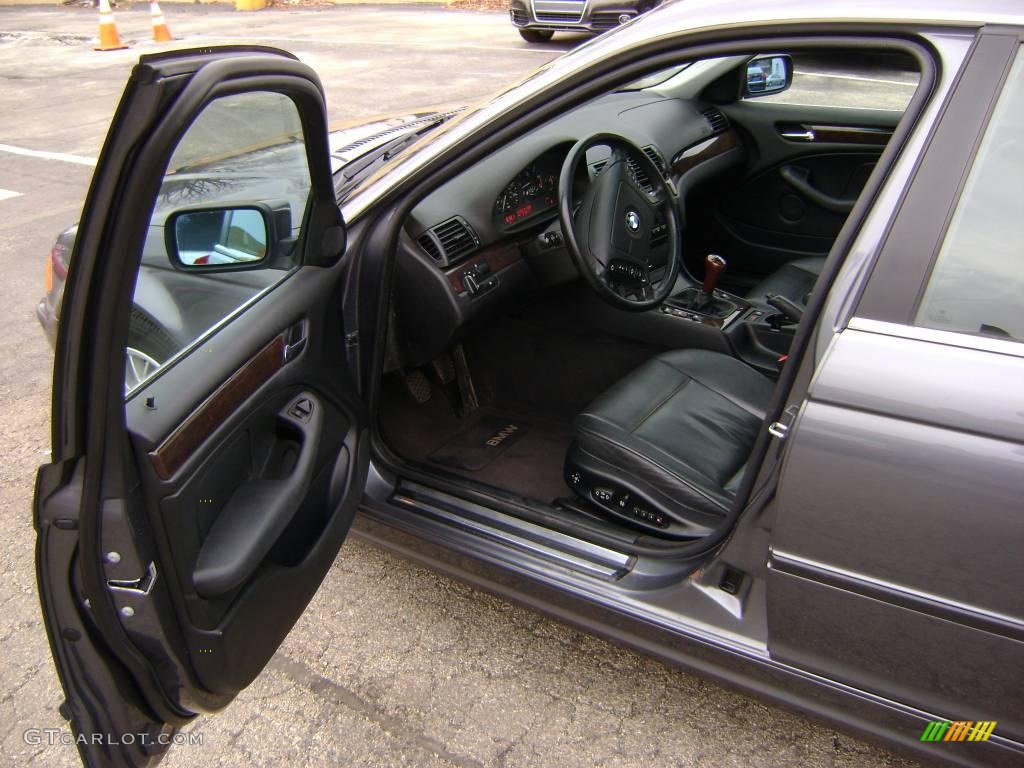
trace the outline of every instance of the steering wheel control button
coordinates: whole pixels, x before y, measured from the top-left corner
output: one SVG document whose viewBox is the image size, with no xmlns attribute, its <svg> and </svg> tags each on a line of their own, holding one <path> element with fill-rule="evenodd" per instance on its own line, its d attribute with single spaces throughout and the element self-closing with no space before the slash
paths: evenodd
<svg viewBox="0 0 1024 768">
<path fill-rule="evenodd" d="M 643 284 L 647 284 L 647 271 L 635 263 L 619 260 L 611 262 L 608 268 L 609 273 L 612 278 L 624 282 L 631 282 Z"/>
</svg>

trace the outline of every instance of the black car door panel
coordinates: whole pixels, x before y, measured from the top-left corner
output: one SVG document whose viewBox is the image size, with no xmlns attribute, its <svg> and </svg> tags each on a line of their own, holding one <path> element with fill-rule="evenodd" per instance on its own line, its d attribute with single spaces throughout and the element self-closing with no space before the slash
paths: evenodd
<svg viewBox="0 0 1024 768">
<path fill-rule="evenodd" d="M 755 100 L 738 102 L 723 109 L 754 151 L 747 153 L 751 160 L 745 175 L 722 190 L 710 217 L 713 223 L 708 246 L 726 256 L 737 275 L 732 278 L 750 282 L 772 272 L 786 262 L 797 258 L 826 255 L 876 164 L 901 114 L 897 111 L 820 107 Z"/>
<path fill-rule="evenodd" d="M 128 404 L 133 448 L 153 517 L 154 537 L 163 546 L 180 600 L 176 607 L 199 682 L 209 691 L 230 695 L 244 688 L 260 671 L 306 605 L 333 559 L 351 522 L 359 495 L 345 490 L 360 485 L 366 462 L 359 449 L 362 418 L 358 401 L 337 397 L 349 387 L 343 361 L 344 341 L 340 322 L 327 322 L 329 295 L 318 299 L 328 275 L 316 268 L 299 272 L 159 378 L 135 394 Z M 204 377 L 212 366 L 217 372 L 210 393 L 196 404 L 171 393 L 196 392 L 190 382 Z M 297 346 L 290 328 L 305 327 L 305 343 L 293 359 L 287 359 L 288 349 Z M 179 414 L 171 420 L 163 413 L 160 428 L 148 430 L 147 416 L 164 411 Z M 280 318 L 301 317 L 282 326 Z"/>
<path fill-rule="evenodd" d="M 365 410 L 348 369 L 347 349 L 354 334 L 343 326 L 349 257 L 334 192 L 322 89 L 314 73 L 291 56 L 268 48 L 217 49 L 145 56 L 132 74 L 102 153 L 74 244 L 54 365 L 53 461 L 39 470 L 36 503 L 37 569 L 46 627 L 67 700 L 62 711 L 82 738 L 77 742 L 85 764 L 150 766 L 168 749 L 169 735 L 201 712 L 225 707 L 267 662 L 315 593 L 341 547 L 362 496 L 368 464 Z M 135 317 L 159 324 L 160 302 L 142 307 L 139 279 L 155 258 L 168 275 L 187 275 L 204 296 L 203 313 L 197 320 L 195 293 L 164 283 L 163 304 L 197 325 L 165 357 L 151 360 L 146 350 L 134 350 L 137 360 L 152 362 L 125 395 Z M 244 212 L 278 209 L 282 190 L 292 222 L 276 235 L 275 221 L 249 213 L 251 223 L 223 235 L 234 238 L 182 261 L 176 250 L 177 216 L 186 209 L 223 217 L 223 222 L 244 222 Z M 243 270 L 264 270 L 251 295 L 229 290 Z M 280 172 L 289 162 L 302 171 L 302 179 Z"/>
</svg>

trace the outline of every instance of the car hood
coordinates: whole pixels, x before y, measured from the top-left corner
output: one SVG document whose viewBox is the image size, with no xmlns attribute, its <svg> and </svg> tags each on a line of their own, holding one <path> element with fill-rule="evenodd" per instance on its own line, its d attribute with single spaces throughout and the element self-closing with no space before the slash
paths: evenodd
<svg viewBox="0 0 1024 768">
<path fill-rule="evenodd" d="M 218 199 L 225 202 L 259 199 L 262 185 L 268 178 L 279 179 L 293 163 L 287 163 L 288 147 L 268 151 L 279 158 L 263 156 L 258 166 L 258 173 L 249 173 L 237 158 L 224 162 L 211 162 L 194 168 L 187 174 L 176 174 L 180 177 L 170 184 L 158 201 L 153 223 L 160 227 L 171 212 L 210 201 L 210 190 L 202 181 L 202 176 L 208 176 L 214 171 L 227 176 L 219 187 Z M 388 143 L 405 132 L 417 130 L 444 116 L 452 115 L 462 110 L 462 106 L 443 105 L 416 110 L 332 123 L 329 127 L 329 146 L 333 174 L 348 163 Z M 70 248 L 76 236 L 78 223 L 65 228 L 58 239 Z"/>
<path fill-rule="evenodd" d="M 465 106 L 444 105 L 400 114 L 393 114 L 336 123 L 329 126 L 329 142 L 332 161 L 332 172 L 336 172 L 346 164 L 386 144 L 405 132 L 422 128 L 442 117 L 449 117 L 461 111 Z"/>
</svg>

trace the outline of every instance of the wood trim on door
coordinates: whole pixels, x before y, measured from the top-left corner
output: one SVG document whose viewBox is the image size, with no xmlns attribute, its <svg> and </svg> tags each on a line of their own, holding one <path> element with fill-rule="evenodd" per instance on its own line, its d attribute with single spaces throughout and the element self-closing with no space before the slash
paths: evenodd
<svg viewBox="0 0 1024 768">
<path fill-rule="evenodd" d="M 279 335 L 245 363 L 203 402 L 153 451 L 148 456 L 156 474 L 163 480 L 168 480 L 187 462 L 207 438 L 247 399 L 283 367 L 284 362 L 285 340 L 283 335 Z"/>
</svg>

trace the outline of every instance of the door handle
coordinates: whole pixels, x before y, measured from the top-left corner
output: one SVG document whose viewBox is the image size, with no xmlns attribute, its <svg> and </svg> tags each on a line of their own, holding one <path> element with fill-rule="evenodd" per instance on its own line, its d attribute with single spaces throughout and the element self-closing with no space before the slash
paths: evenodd
<svg viewBox="0 0 1024 768">
<path fill-rule="evenodd" d="M 817 139 L 816 134 L 812 129 L 804 129 L 802 130 L 784 130 L 780 131 L 780 136 L 785 139 L 792 141 L 809 142 L 813 142 Z"/>
<path fill-rule="evenodd" d="M 848 214 L 854 207 L 856 200 L 846 199 L 835 197 L 816 188 L 810 181 L 810 171 L 805 168 L 792 165 L 781 166 L 780 174 L 787 183 L 804 196 L 820 207 L 835 213 Z"/>
<path fill-rule="evenodd" d="M 289 471 L 282 477 L 258 477 L 245 482 L 235 490 L 211 527 L 201 547 L 192 575 L 193 587 L 202 598 L 210 599 L 227 594 L 250 579 L 297 512 L 306 497 L 314 472 L 323 422 L 323 408 L 313 394 L 305 392 L 292 400 L 278 415 L 278 427 L 287 439 L 298 442 L 298 453 Z"/>
<path fill-rule="evenodd" d="M 290 362 L 297 357 L 305 347 L 307 335 L 306 330 L 306 320 L 304 319 L 297 322 L 288 329 L 285 333 L 285 346 L 283 354 L 283 359 L 284 363 Z"/>
</svg>

